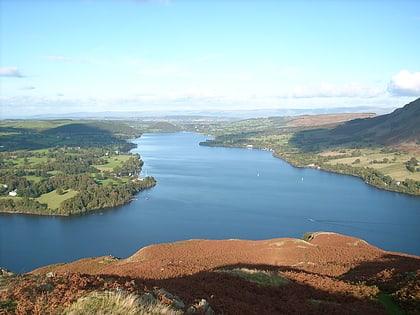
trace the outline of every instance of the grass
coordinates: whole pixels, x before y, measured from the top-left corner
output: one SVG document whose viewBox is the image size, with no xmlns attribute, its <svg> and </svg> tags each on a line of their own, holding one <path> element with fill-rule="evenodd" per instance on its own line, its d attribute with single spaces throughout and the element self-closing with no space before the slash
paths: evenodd
<svg viewBox="0 0 420 315">
<path fill-rule="evenodd" d="M 14 301 L 10 300 L 6 300 L 4 301 L 0 301 L 0 311 L 4 311 L 6 312 L 5 315 L 8 312 L 14 312 L 17 306 L 17 303 Z"/>
<path fill-rule="evenodd" d="M 41 203 L 46 203 L 50 209 L 58 209 L 61 203 L 61 202 L 74 196 L 79 192 L 72 190 L 65 191 L 62 195 L 57 194 L 56 190 L 54 190 L 50 192 L 42 195 L 40 197 L 36 198 L 37 201 Z"/>
<path fill-rule="evenodd" d="M 227 273 L 231 275 L 240 277 L 246 280 L 259 285 L 264 286 L 276 286 L 290 284 L 290 280 L 280 275 L 266 271 L 259 270 L 255 269 L 241 268 L 235 268 L 237 269 L 225 270 L 221 270 L 217 271 Z"/>
<path fill-rule="evenodd" d="M 0 126 L 10 127 L 17 128 L 33 129 L 42 130 L 50 128 L 54 128 L 59 126 L 68 124 L 70 122 L 67 120 L 46 120 L 42 121 L 32 120 L 16 120 L 12 121 L 10 120 L 6 120 L 8 121 L 4 121 L 0 122 Z"/>
<path fill-rule="evenodd" d="M 5 157 L 3 158 L 4 162 L 11 163 L 16 167 L 22 167 L 28 170 L 32 169 L 38 164 L 46 163 L 48 159 L 47 157 L 41 157 L 31 156 L 26 158 L 9 158 Z M 55 159 L 50 159 L 53 160 Z"/>
<path fill-rule="evenodd" d="M 39 182 L 42 178 L 42 177 L 30 175 L 26 175 L 25 177 L 28 181 Z"/>
<path fill-rule="evenodd" d="M 141 303 L 139 296 L 132 294 L 128 294 L 120 292 L 116 293 L 112 292 L 98 292 L 94 291 L 79 299 L 69 307 L 64 310 L 63 314 L 70 315 L 80 315 L 89 314 L 104 315 L 106 314 L 121 315 L 163 314 L 174 315 L 183 314 L 183 312 L 172 308 L 157 301 L 152 302 L 147 304 Z"/>
<path fill-rule="evenodd" d="M 408 171 L 405 164 L 415 154 L 411 153 L 400 152 L 390 153 L 382 153 L 379 148 L 375 149 L 360 149 L 361 156 L 354 157 L 350 156 L 334 158 L 327 163 L 334 165 L 335 164 L 346 164 L 361 167 L 369 167 L 374 168 L 380 171 L 385 175 L 387 175 L 396 180 L 403 181 L 408 178 L 413 180 L 420 181 L 420 172 L 413 173 Z M 374 161 L 383 161 L 384 159 L 388 159 L 388 163 L 371 163 Z M 346 150 L 345 155 L 350 155 L 352 150 Z M 358 164 L 353 164 L 356 160 L 360 161 Z"/>
<path fill-rule="evenodd" d="M 115 156 L 108 158 L 108 163 L 104 165 L 94 165 L 94 167 L 101 171 L 110 171 L 116 167 L 119 167 L 123 165 L 130 157 L 130 155 L 122 154 L 121 155 Z"/>
<path fill-rule="evenodd" d="M 107 178 L 109 179 L 94 179 L 102 185 L 105 186 L 117 184 L 117 182 L 111 178 Z"/>
<path fill-rule="evenodd" d="M 15 200 L 22 199 L 22 197 L 14 196 L 16 197 L 8 196 L 0 196 L 0 199 L 10 199 Z"/>
<path fill-rule="evenodd" d="M 46 157 L 38 157 L 32 156 L 27 158 L 27 165 L 43 163 L 47 162 L 48 158 Z M 19 166 L 25 166 L 24 158 L 19 158 L 18 161 Z"/>
<path fill-rule="evenodd" d="M 402 315 L 407 314 L 402 310 L 393 302 L 391 298 L 387 293 L 381 292 L 378 297 L 379 302 L 381 302 L 383 306 L 384 306 L 388 314 L 395 315 Z"/>
</svg>

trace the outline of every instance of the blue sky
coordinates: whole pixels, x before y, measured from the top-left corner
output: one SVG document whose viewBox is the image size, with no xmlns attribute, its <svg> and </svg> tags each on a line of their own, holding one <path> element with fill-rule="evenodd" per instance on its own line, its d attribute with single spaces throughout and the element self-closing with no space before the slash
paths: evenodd
<svg viewBox="0 0 420 315">
<path fill-rule="evenodd" d="M 373 1 L 331 1 L 174 0 L 79 0 L 0 0 L 0 97 L 2 118 L 16 116 L 30 116 L 35 114 L 107 111 L 135 111 L 146 113 L 153 111 L 305 108 L 371 106 L 387 108 L 399 107 L 420 96 L 420 1 Z"/>
</svg>

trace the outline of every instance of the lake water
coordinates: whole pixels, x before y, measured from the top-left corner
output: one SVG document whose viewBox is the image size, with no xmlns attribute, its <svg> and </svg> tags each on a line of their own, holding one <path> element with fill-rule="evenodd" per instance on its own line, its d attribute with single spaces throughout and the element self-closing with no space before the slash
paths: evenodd
<svg viewBox="0 0 420 315">
<path fill-rule="evenodd" d="M 145 163 L 142 171 L 157 178 L 157 186 L 138 195 L 136 200 L 120 208 L 76 217 L 48 217 L 13 215 L 0 215 L 0 265 L 16 272 L 25 272 L 43 265 L 74 260 L 84 257 L 108 255 L 127 257 L 146 245 L 196 238 L 217 239 L 241 238 L 254 240 L 282 237 L 300 237 L 307 231 L 332 231 L 365 239 L 370 243 L 383 249 L 420 255 L 419 239 L 420 235 L 420 198 L 378 190 L 365 184 L 358 178 L 334 174 L 312 169 L 296 169 L 279 159 L 273 158 L 270 152 L 257 150 L 222 148 L 199 146 L 199 142 L 205 140 L 205 136 L 191 133 L 173 133 L 169 134 L 146 134 L 134 141 L 139 146 L 132 151 L 140 153 Z"/>
</svg>

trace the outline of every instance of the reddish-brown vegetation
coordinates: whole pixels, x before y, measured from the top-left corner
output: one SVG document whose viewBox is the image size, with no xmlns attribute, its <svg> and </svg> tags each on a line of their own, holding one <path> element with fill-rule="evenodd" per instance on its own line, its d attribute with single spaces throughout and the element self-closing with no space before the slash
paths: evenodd
<svg viewBox="0 0 420 315">
<path fill-rule="evenodd" d="M 364 118 L 369 118 L 377 116 L 371 113 L 341 113 L 339 114 L 332 114 L 310 115 L 306 115 L 296 116 L 291 118 L 292 120 L 290 124 L 293 126 L 306 126 L 310 127 L 317 126 L 340 123 L 355 119 Z"/>
<path fill-rule="evenodd" d="M 49 266 L 38 269 L 29 274 L 13 278 L 0 288 L 0 300 L 15 301 L 18 305 L 14 313 L 19 314 L 33 313 L 44 314 L 68 305 L 81 296 L 92 290 L 106 290 L 121 288 L 129 292 L 141 293 L 154 287 L 161 287 L 178 296 L 188 305 L 192 305 L 199 298 L 206 299 L 217 314 L 386 314 L 385 307 L 377 300 L 380 292 L 388 294 L 401 309 L 413 314 L 420 311 L 420 257 L 387 252 L 374 247 L 359 239 L 331 233 L 313 233 L 307 241 L 286 238 L 258 241 L 234 240 L 193 240 L 145 247 L 130 257 L 123 259 L 104 257 L 84 259 L 71 263 Z M 279 275 L 290 280 L 283 284 L 272 286 L 257 284 L 227 272 L 218 272 L 218 270 L 240 269 L 245 270 L 260 270 L 269 275 Z"/>
</svg>

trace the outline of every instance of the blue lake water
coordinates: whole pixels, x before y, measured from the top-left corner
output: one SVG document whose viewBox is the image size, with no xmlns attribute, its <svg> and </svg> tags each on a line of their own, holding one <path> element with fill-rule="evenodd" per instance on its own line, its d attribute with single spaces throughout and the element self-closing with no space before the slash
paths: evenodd
<svg viewBox="0 0 420 315">
<path fill-rule="evenodd" d="M 158 179 L 157 186 L 138 195 L 136 200 L 123 207 L 76 217 L 46 217 L 15 215 L 0 215 L 0 265 L 17 272 L 25 272 L 43 265 L 74 260 L 85 257 L 108 255 L 127 257 L 146 245 L 196 238 L 219 239 L 235 238 L 250 239 L 262 239 L 282 237 L 300 237 L 307 231 L 331 231 L 361 238 L 383 249 L 420 255 L 419 239 L 420 235 L 420 198 L 379 190 L 365 184 L 358 178 L 334 174 L 312 169 L 296 169 L 279 159 L 273 158 L 270 152 L 257 150 L 222 148 L 199 146 L 199 142 L 205 140 L 205 136 L 192 133 L 169 133 L 165 134 L 146 134 L 134 141 L 139 146 L 132 151 L 140 153 L 145 163 L 142 171 Z"/>
</svg>

